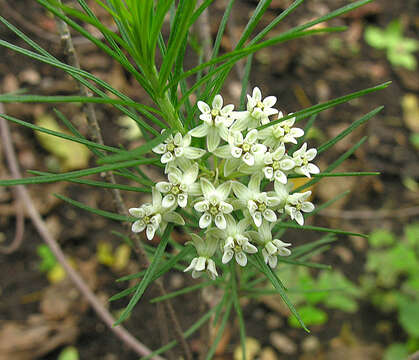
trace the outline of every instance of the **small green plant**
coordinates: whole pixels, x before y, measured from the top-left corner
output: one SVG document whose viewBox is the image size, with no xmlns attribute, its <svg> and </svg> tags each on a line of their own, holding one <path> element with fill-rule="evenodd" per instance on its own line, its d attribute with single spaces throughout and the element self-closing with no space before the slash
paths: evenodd
<svg viewBox="0 0 419 360">
<path fill-rule="evenodd" d="M 115 325 L 127 320 L 149 286 L 156 281 L 161 295 L 151 302 L 165 301 L 170 298 L 212 285 L 224 292 L 222 298 L 187 330 L 182 330 L 169 301 L 165 303 L 177 339 L 152 352 L 142 344 L 130 345 L 139 354 L 148 358 L 165 352 L 180 342 L 186 359 L 193 359 L 185 340 L 215 316 L 219 332 L 204 357 L 212 359 L 232 310 L 238 317 L 243 359 L 246 359 L 246 329 L 239 298 L 274 291 L 280 295 L 301 327 L 308 330 L 289 297 L 291 293 L 282 283 L 280 269 L 284 266 L 319 266 L 305 261 L 312 252 L 333 241 L 328 238 L 302 245 L 285 242 L 287 229 L 367 237 L 358 233 L 309 225 L 304 220 L 345 195 L 341 195 L 315 208 L 308 188 L 325 177 L 378 175 L 373 172 L 334 172 L 337 168 L 365 142 L 363 138 L 321 171 L 313 160 L 381 111 L 379 107 L 360 117 L 335 137 L 326 141 L 316 148 L 308 147 L 306 135 L 320 112 L 387 87 L 387 83 L 365 89 L 287 114 L 278 111 L 275 96 L 262 96 L 262 90 L 255 86 L 251 94 L 247 94 L 253 54 L 264 48 L 307 36 L 338 32 L 346 29 L 316 26 L 367 4 L 372 0 L 349 1 L 346 6 L 274 36 L 268 36 L 273 29 L 302 4 L 304 0 L 297 0 L 261 30 L 261 20 L 270 5 L 270 0 L 260 0 L 232 52 L 220 54 L 222 38 L 235 1 L 228 2 L 209 56 L 193 40 L 193 26 L 213 1 L 179 0 L 123 0 L 95 1 L 113 21 L 117 31 L 104 24 L 85 0 L 77 0 L 78 7 L 64 5 L 58 0 L 36 0 L 56 17 L 68 52 L 74 51 L 68 26 L 79 33 L 120 64 L 148 95 L 148 105 L 137 102 L 95 75 L 81 69 L 74 57 L 68 56 L 69 65 L 51 54 L 0 16 L 0 22 L 28 45 L 28 49 L 0 39 L 0 46 L 63 70 L 81 85 L 81 94 L 58 96 L 0 94 L 0 102 L 84 103 L 90 132 L 88 140 L 62 112 L 55 110 L 56 115 L 69 131 L 53 130 L 2 113 L 4 119 L 59 138 L 69 140 L 87 147 L 97 161 L 85 169 L 58 173 L 31 171 L 31 177 L 0 181 L 1 186 L 37 184 L 65 181 L 112 190 L 118 213 L 99 209 L 61 195 L 56 195 L 59 199 L 93 214 L 130 225 L 131 230 L 120 236 L 133 246 L 141 264 L 146 270 L 124 277 L 119 281 L 138 280 L 136 284 L 113 296 L 110 301 L 131 296 Z M 144 145 L 128 151 L 128 144 L 104 145 L 92 103 L 108 105 L 135 121 L 145 141 Z M 193 278 L 201 276 L 209 279 L 168 295 L 160 279 L 167 271 L 191 271 Z M 241 94 L 236 105 L 225 103 L 221 94 L 229 80 L 228 75 L 241 59 L 246 59 L 241 85 Z M 330 307 L 354 311 L 357 304 L 336 292 L 332 295 L 311 294 L 306 303 L 312 306 L 322 300 Z M 339 274 L 322 273 L 312 286 L 345 288 L 351 285 Z M 150 202 L 138 201 L 138 206 L 127 211 L 120 192 L 126 190 L 132 199 L 139 193 L 148 193 Z M 189 241 L 183 246 L 176 242 L 173 235 L 174 226 L 181 226 Z M 165 181 L 155 182 L 144 170 L 145 165 L 165 174 Z M 314 324 L 326 320 L 321 312 L 302 308 Z M 107 179 L 98 181 L 84 177 L 104 173 Z M 93 27 L 102 34 L 102 41 L 86 30 Z M 113 261 L 107 249 L 102 261 L 110 265 Z M 299 178 L 307 181 L 294 189 L 292 181 Z M 94 295 L 79 285 L 92 303 Z M 158 241 L 157 247 L 150 245 L 146 239 Z M 189 54 L 194 49 L 198 51 L 194 60 Z M 103 121 L 116 121 L 108 117 Z"/>
<path fill-rule="evenodd" d="M 364 36 L 367 43 L 374 48 L 387 50 L 387 58 L 393 66 L 400 66 L 410 70 L 415 70 L 417 66 L 417 62 L 413 53 L 419 49 L 419 42 L 414 39 L 404 37 L 402 26 L 399 20 L 394 20 L 384 29 L 374 26 L 368 26 L 365 30 Z"/>
<path fill-rule="evenodd" d="M 358 309 L 358 299 L 361 293 L 357 286 L 348 279 L 338 270 L 324 269 L 319 272 L 316 276 L 312 275 L 308 268 L 300 268 L 296 269 L 288 268 L 278 272 L 286 285 L 290 286 L 291 293 L 290 298 L 298 307 L 299 313 L 305 324 L 310 325 L 320 325 L 326 323 L 328 318 L 327 312 L 318 308 L 318 304 L 327 309 L 334 309 L 349 313 L 355 313 Z M 289 320 L 290 325 L 296 327 L 300 326 L 294 316 L 290 315 Z"/>
<path fill-rule="evenodd" d="M 372 248 L 367 254 L 366 273 L 360 278 L 364 295 L 376 306 L 384 312 L 396 312 L 399 323 L 408 336 L 408 344 L 400 344 L 392 346 L 388 351 L 391 355 L 401 353 L 401 346 L 405 348 L 406 352 L 413 352 L 419 348 L 419 222 L 405 227 L 403 237 L 399 239 L 392 233 L 386 230 L 378 230 L 372 233 L 369 239 L 369 243 Z M 398 357 L 388 358 L 396 359 Z"/>
</svg>

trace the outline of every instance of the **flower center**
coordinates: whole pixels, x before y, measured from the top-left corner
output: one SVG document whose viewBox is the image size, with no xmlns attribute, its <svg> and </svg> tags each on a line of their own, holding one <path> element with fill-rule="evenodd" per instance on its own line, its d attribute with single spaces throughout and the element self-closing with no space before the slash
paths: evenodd
<svg viewBox="0 0 419 360">
<path fill-rule="evenodd" d="M 284 125 L 283 128 L 285 133 L 289 133 L 291 129 L 290 128 L 288 125 Z"/>
<path fill-rule="evenodd" d="M 240 245 L 236 244 L 235 245 L 233 249 L 235 252 L 240 252 L 242 249 Z"/>
<path fill-rule="evenodd" d="M 217 109 L 212 109 L 211 111 L 211 115 L 214 117 L 218 116 L 219 114 L 219 110 Z"/>
<path fill-rule="evenodd" d="M 169 143 L 167 146 L 167 151 L 172 152 L 174 151 L 175 147 L 176 146 L 172 143 Z"/>
<path fill-rule="evenodd" d="M 143 219 L 143 220 L 146 224 L 150 223 L 151 218 L 149 216 L 145 216 Z"/>
<path fill-rule="evenodd" d="M 264 107 L 265 107 L 263 103 L 259 100 L 260 101 L 258 101 L 256 106 L 262 109 L 264 109 Z"/>
<path fill-rule="evenodd" d="M 176 195 L 180 193 L 180 189 L 179 189 L 178 185 L 173 185 L 171 189 L 171 193 L 174 195 Z"/>
<path fill-rule="evenodd" d="M 303 158 L 303 163 L 305 166 L 308 165 L 308 160 L 305 158 Z"/>
<path fill-rule="evenodd" d="M 210 214 L 214 216 L 218 214 L 219 212 L 219 210 L 217 206 L 211 205 L 209 209 Z"/>
<path fill-rule="evenodd" d="M 266 210 L 267 209 L 266 204 L 261 202 L 257 202 L 257 207 L 258 211 L 262 212 Z"/>
<path fill-rule="evenodd" d="M 300 211 L 302 207 L 302 204 L 298 203 L 295 207 L 298 211 Z"/>
<path fill-rule="evenodd" d="M 273 162 L 272 167 L 275 171 L 276 170 L 280 169 L 280 162 L 276 160 L 274 161 Z"/>
<path fill-rule="evenodd" d="M 245 152 L 249 152 L 251 148 L 251 145 L 247 143 L 244 143 L 242 146 L 242 150 Z"/>
</svg>

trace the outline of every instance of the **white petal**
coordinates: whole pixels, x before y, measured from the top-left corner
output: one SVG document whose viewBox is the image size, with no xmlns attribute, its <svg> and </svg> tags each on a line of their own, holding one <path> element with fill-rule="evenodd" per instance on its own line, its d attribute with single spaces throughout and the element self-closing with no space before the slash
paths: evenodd
<svg viewBox="0 0 419 360">
<path fill-rule="evenodd" d="M 167 222 L 171 222 L 178 225 L 184 225 L 185 223 L 185 222 L 181 215 L 173 211 L 172 211 L 165 214 L 164 213 L 163 219 Z"/>
<path fill-rule="evenodd" d="M 212 259 L 208 259 L 207 272 L 211 279 L 214 280 L 218 275 L 216 268 L 215 263 Z"/>
<path fill-rule="evenodd" d="M 252 130 L 248 132 L 244 140 L 246 142 L 250 144 L 254 144 L 256 142 L 258 135 L 258 131 L 256 129 L 252 129 Z"/>
<path fill-rule="evenodd" d="M 209 180 L 205 178 L 201 178 L 201 180 L 200 182 L 203 195 L 207 198 L 208 197 L 216 191 L 214 186 L 213 185 Z"/>
<path fill-rule="evenodd" d="M 274 222 L 277 221 L 277 217 L 274 211 L 270 209 L 266 209 L 263 213 L 264 218 L 268 221 L 270 222 Z"/>
<path fill-rule="evenodd" d="M 206 150 L 193 147 L 185 147 L 183 153 L 186 158 L 191 159 L 197 159 L 203 156 L 206 152 Z"/>
<path fill-rule="evenodd" d="M 199 221 L 199 225 L 201 229 L 206 228 L 211 224 L 212 218 L 211 214 L 205 212 L 201 217 Z"/>
<path fill-rule="evenodd" d="M 231 154 L 232 157 L 236 158 L 240 158 L 243 152 L 242 148 L 241 148 L 234 146 L 230 146 Z"/>
<path fill-rule="evenodd" d="M 268 259 L 269 266 L 273 269 L 275 269 L 277 265 L 277 262 L 278 260 L 276 256 L 269 256 Z"/>
<path fill-rule="evenodd" d="M 243 245 L 243 250 L 248 253 L 252 254 L 253 253 L 257 253 L 258 250 L 257 249 L 254 245 L 248 242 Z"/>
<path fill-rule="evenodd" d="M 232 258 L 234 254 L 234 251 L 230 249 L 229 249 L 225 251 L 224 251 L 222 259 L 222 262 L 225 264 L 229 262 Z"/>
<path fill-rule="evenodd" d="M 269 255 L 272 255 L 276 253 L 277 252 L 277 248 L 271 240 L 270 242 L 268 242 L 265 246 L 265 248 Z"/>
<path fill-rule="evenodd" d="M 311 212 L 313 211 L 315 207 L 314 206 L 311 202 L 304 202 L 303 204 L 302 202 L 301 210 L 305 212 Z"/>
<path fill-rule="evenodd" d="M 310 161 L 314 159 L 317 154 L 317 150 L 313 148 L 307 151 L 305 155 L 308 161 Z"/>
<path fill-rule="evenodd" d="M 254 192 L 259 193 L 260 189 L 260 184 L 263 177 L 261 173 L 254 173 L 251 177 L 248 184 L 248 187 L 251 192 Z"/>
<path fill-rule="evenodd" d="M 128 210 L 130 215 L 138 218 L 143 217 L 145 214 L 144 210 L 141 208 L 131 208 Z"/>
<path fill-rule="evenodd" d="M 271 108 L 276 103 L 277 99 L 275 96 L 269 96 L 267 97 L 263 100 L 263 103 L 266 108 L 267 107 Z"/>
<path fill-rule="evenodd" d="M 169 192 L 172 186 L 173 185 L 168 182 L 165 182 L 163 181 L 156 184 L 156 188 L 159 192 L 164 193 L 165 193 Z M 135 216 L 134 214 L 133 216 Z"/>
<path fill-rule="evenodd" d="M 223 158 L 230 158 L 231 156 L 231 152 L 230 145 L 223 145 L 225 146 L 221 146 L 214 150 L 213 153 L 215 155 L 218 157 Z"/>
<path fill-rule="evenodd" d="M 147 225 L 146 230 L 146 235 L 148 240 L 152 240 L 155 234 L 156 228 L 152 225 Z"/>
<path fill-rule="evenodd" d="M 161 158 L 161 162 L 164 164 L 165 164 L 169 162 L 174 160 L 173 154 L 171 152 L 167 152 L 163 154 Z"/>
<path fill-rule="evenodd" d="M 220 136 L 217 129 L 214 127 L 210 127 L 207 136 L 207 148 L 209 152 L 212 152 L 219 146 L 220 142 Z"/>
<path fill-rule="evenodd" d="M 231 114 L 234 109 L 234 105 L 233 104 L 229 104 L 225 106 L 220 110 L 222 111 L 220 111 L 223 116 L 226 116 Z"/>
<path fill-rule="evenodd" d="M 209 126 L 206 124 L 202 124 L 189 131 L 189 134 L 194 137 L 198 137 L 198 138 L 206 136 L 208 132 Z"/>
<path fill-rule="evenodd" d="M 250 153 L 246 153 L 242 158 L 245 163 L 249 166 L 253 166 L 255 162 L 255 160 L 254 156 Z"/>
<path fill-rule="evenodd" d="M 254 100 L 259 101 L 260 101 L 262 97 L 260 89 L 257 87 L 256 86 L 253 90 L 252 97 Z"/>
<path fill-rule="evenodd" d="M 173 206 L 175 204 L 176 200 L 175 196 L 172 194 L 167 194 L 163 199 L 162 204 L 164 208 L 169 208 Z"/>
<path fill-rule="evenodd" d="M 162 203 L 162 196 L 160 192 L 155 188 L 153 188 L 152 191 L 152 206 L 156 209 L 160 207 Z"/>
<path fill-rule="evenodd" d="M 301 212 L 297 211 L 296 212 L 294 215 L 294 218 L 299 225 L 302 226 L 303 226 L 304 222 L 304 218 Z"/>
<path fill-rule="evenodd" d="M 262 215 L 261 213 L 257 211 L 252 214 L 252 217 L 256 226 L 259 227 L 261 226 L 262 222 Z"/>
<path fill-rule="evenodd" d="M 202 271 L 204 270 L 206 266 L 205 267 L 206 263 L 206 258 L 201 256 L 200 256 L 197 261 L 195 266 L 195 270 L 198 271 Z"/>
<path fill-rule="evenodd" d="M 240 162 L 240 160 L 238 159 L 227 159 L 224 166 L 224 176 L 226 177 L 232 174 L 237 168 Z"/>
<path fill-rule="evenodd" d="M 197 202 L 194 206 L 195 210 L 199 212 L 203 212 L 207 211 L 209 207 L 208 203 L 209 202 L 205 200 Z"/>
<path fill-rule="evenodd" d="M 134 233 L 138 233 L 143 231 L 145 229 L 146 225 L 143 220 L 136 220 L 132 225 L 132 230 Z"/>
<path fill-rule="evenodd" d="M 263 170 L 264 174 L 267 179 L 272 180 L 273 176 L 273 168 L 271 167 L 267 167 L 263 168 Z"/>
<path fill-rule="evenodd" d="M 246 186 L 239 182 L 235 181 L 231 183 L 233 184 L 232 185 L 233 191 L 237 198 L 241 200 L 249 200 L 251 196 L 251 192 L 250 191 Z"/>
<path fill-rule="evenodd" d="M 234 209 L 232 205 L 226 202 L 222 201 L 221 201 L 219 205 L 219 207 L 220 211 L 224 214 L 230 214 Z"/>
<path fill-rule="evenodd" d="M 220 110 L 222 108 L 223 104 L 223 100 L 221 95 L 217 94 L 214 98 L 212 104 L 213 109 L 217 109 Z"/>
<path fill-rule="evenodd" d="M 222 230 L 226 229 L 226 222 L 225 218 L 223 214 L 217 214 L 215 217 L 215 224 L 217 227 L 218 228 Z"/>
<path fill-rule="evenodd" d="M 159 145 L 153 148 L 152 151 L 158 154 L 162 154 L 166 152 L 166 144 L 159 144 Z"/>
<path fill-rule="evenodd" d="M 187 194 L 180 194 L 177 196 L 178 204 L 181 208 L 185 208 L 187 204 L 188 197 Z"/>
<path fill-rule="evenodd" d="M 236 262 L 241 266 L 243 267 L 246 266 L 247 262 L 247 258 L 244 252 L 240 251 L 241 252 L 237 252 L 235 255 Z"/>
<path fill-rule="evenodd" d="M 286 184 L 287 182 L 287 178 L 285 174 L 281 171 L 280 170 L 276 170 L 274 176 L 275 176 L 275 180 L 283 184 Z"/>
<path fill-rule="evenodd" d="M 202 101 L 198 101 L 197 105 L 199 109 L 201 112 L 202 113 L 209 113 L 211 110 L 208 104 Z"/>
<path fill-rule="evenodd" d="M 231 181 L 227 181 L 217 187 L 216 191 L 218 195 L 221 200 L 225 200 L 229 195 L 231 190 L 232 184 L 232 182 Z"/>
<path fill-rule="evenodd" d="M 315 165 L 311 163 L 310 162 L 307 166 L 308 170 L 311 174 L 316 174 L 320 173 L 320 169 Z"/>
<path fill-rule="evenodd" d="M 196 163 L 195 163 L 187 169 L 186 170 L 184 173 L 183 178 L 183 183 L 189 185 L 195 182 L 198 176 L 199 170 L 198 164 Z"/>
<path fill-rule="evenodd" d="M 194 270 L 197 262 L 198 260 L 198 258 L 193 258 L 190 264 L 187 268 L 184 269 L 184 272 L 187 272 L 191 270 Z"/>
<path fill-rule="evenodd" d="M 285 159 L 280 161 L 280 168 L 285 171 L 289 171 L 290 170 L 295 166 L 295 162 L 291 159 Z"/>
</svg>

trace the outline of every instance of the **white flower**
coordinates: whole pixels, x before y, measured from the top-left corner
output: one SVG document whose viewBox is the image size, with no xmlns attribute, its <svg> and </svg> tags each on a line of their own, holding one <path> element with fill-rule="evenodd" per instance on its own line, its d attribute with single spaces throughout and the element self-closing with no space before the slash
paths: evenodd
<svg viewBox="0 0 419 360">
<path fill-rule="evenodd" d="M 152 240 L 159 226 L 163 231 L 169 221 L 181 225 L 185 225 L 183 218 L 177 213 L 173 212 L 173 208 L 165 208 L 162 204 L 162 195 L 153 187 L 152 194 L 152 204 L 148 203 L 144 204 L 138 208 L 130 208 L 128 213 L 132 216 L 138 218 L 132 225 L 132 231 L 136 233 L 141 232 L 145 229 L 147 238 L 148 240 Z"/>
<path fill-rule="evenodd" d="M 264 161 L 265 165 L 263 170 L 265 177 L 271 181 L 274 180 L 279 182 L 283 184 L 287 184 L 287 177 L 285 172 L 289 171 L 295 166 L 295 162 L 291 158 L 285 154 L 285 145 L 281 144 L 274 152 L 266 152 Z"/>
<path fill-rule="evenodd" d="M 314 211 L 314 206 L 310 201 L 306 201 L 311 195 L 311 190 L 303 193 L 295 193 L 288 196 L 287 201 L 285 207 L 285 212 L 290 215 L 291 219 L 296 221 L 301 227 L 304 223 L 304 219 L 303 215 L 301 211 L 308 213 Z"/>
<path fill-rule="evenodd" d="M 257 252 L 257 248 L 250 243 L 245 231 L 249 224 L 248 219 L 243 219 L 237 223 L 231 215 L 225 215 L 227 226 L 225 230 L 211 229 L 206 232 L 221 239 L 225 239 L 223 247 L 223 253 L 222 262 L 225 264 L 229 262 L 234 256 L 237 263 L 241 266 L 245 266 L 247 263 L 247 258 L 246 253 L 251 254 Z"/>
<path fill-rule="evenodd" d="M 170 165 L 181 165 L 185 159 L 193 160 L 201 157 L 207 152 L 203 149 L 196 148 L 190 146 L 191 140 L 191 135 L 187 134 L 183 137 L 178 131 L 173 138 L 172 134 L 166 138 L 164 142 L 153 148 L 152 151 L 158 154 L 161 154 L 161 162 L 166 165 L 165 173 L 167 171 Z M 165 131 L 163 129 L 162 133 Z"/>
<path fill-rule="evenodd" d="M 201 188 L 204 199 L 198 202 L 194 206 L 195 210 L 199 212 L 203 212 L 203 214 L 200 218 L 199 223 L 200 228 L 207 228 L 213 220 L 218 229 L 224 230 L 227 226 L 224 214 L 230 214 L 233 210 L 233 206 L 226 201 L 230 193 L 231 187 L 231 182 L 227 181 L 217 187 L 217 190 L 207 179 L 203 178 L 201 180 Z"/>
<path fill-rule="evenodd" d="M 294 117 L 263 129 L 259 131 L 259 138 L 264 140 L 263 143 L 267 146 L 275 149 L 278 146 L 284 143 L 291 143 L 298 144 L 296 139 L 304 135 L 304 131 L 299 128 L 293 128 L 295 121 L 295 117 Z M 283 118 L 283 113 L 279 111 L 278 118 L 279 119 Z"/>
<path fill-rule="evenodd" d="M 269 96 L 262 100 L 262 95 L 260 90 L 257 86 L 253 90 L 252 96 L 247 95 L 247 111 L 240 112 L 236 112 L 232 115 L 237 119 L 233 125 L 232 129 L 235 130 L 241 131 L 247 128 L 255 128 L 261 125 L 265 124 L 269 122 L 269 116 L 276 114 L 279 111 L 273 108 L 277 100 L 275 96 Z"/>
<path fill-rule="evenodd" d="M 217 248 L 218 242 L 216 238 L 209 236 L 204 240 L 196 234 L 190 234 L 192 239 L 192 243 L 196 249 L 198 256 L 193 259 L 188 267 L 183 272 L 192 271 L 192 277 L 197 278 L 201 276 L 204 270 L 213 281 L 218 275 L 216 268 L 215 263 L 211 258 L 214 254 Z"/>
<path fill-rule="evenodd" d="M 308 150 L 307 149 L 307 143 L 304 143 L 302 147 L 298 150 L 293 153 L 293 159 L 296 165 L 294 170 L 297 174 L 301 174 L 311 178 L 311 174 L 317 174 L 321 171 L 317 166 L 309 162 L 314 159 L 317 154 L 317 150 L 313 148 Z"/>
<path fill-rule="evenodd" d="M 183 172 L 179 169 L 175 167 L 170 167 L 168 171 L 168 182 L 163 181 L 156 184 L 156 188 L 165 195 L 163 198 L 162 205 L 167 208 L 171 207 L 176 204 L 185 209 L 188 199 L 188 194 L 197 195 L 200 193 L 200 185 L 196 181 L 199 171 L 198 164 L 195 163 Z"/>
<path fill-rule="evenodd" d="M 267 220 L 269 222 L 273 222 L 277 221 L 277 217 L 273 209 L 279 204 L 280 200 L 274 196 L 270 196 L 265 192 L 260 192 L 260 184 L 262 176 L 259 174 L 254 174 L 251 178 L 247 187 L 240 182 L 234 181 L 232 186 L 234 193 L 238 199 L 237 203 L 238 207 L 245 208 L 248 210 L 250 216 L 257 227 L 261 226 L 263 219 Z"/>
<path fill-rule="evenodd" d="M 286 243 L 278 239 L 272 239 L 272 230 L 273 224 L 269 225 L 269 224 L 265 222 L 258 228 L 258 232 L 249 232 L 250 235 L 263 246 L 262 253 L 265 263 L 269 264 L 272 269 L 276 268 L 278 259 L 277 256 L 288 256 L 292 253 L 288 248 L 292 243 Z"/>
<path fill-rule="evenodd" d="M 216 95 L 212 103 L 212 110 L 209 105 L 202 101 L 198 101 L 198 107 L 201 112 L 200 119 L 205 122 L 188 132 L 192 137 L 202 137 L 207 136 L 207 148 L 209 152 L 213 152 L 219 145 L 221 138 L 227 141 L 229 127 L 231 126 L 234 120 L 231 116 L 235 105 L 230 104 L 223 107 L 223 100 L 221 95 Z"/>
</svg>

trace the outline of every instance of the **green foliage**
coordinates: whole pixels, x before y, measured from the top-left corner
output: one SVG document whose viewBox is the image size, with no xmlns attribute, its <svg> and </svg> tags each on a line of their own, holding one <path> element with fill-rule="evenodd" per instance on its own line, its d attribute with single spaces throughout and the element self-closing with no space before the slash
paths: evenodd
<svg viewBox="0 0 419 360">
<path fill-rule="evenodd" d="M 54 96 L 7 94 L 0 95 L 0 102 L 19 102 L 97 104 L 113 108 L 135 122 L 146 141 L 145 145 L 129 151 L 119 145 L 111 146 L 86 139 L 64 115 L 57 110 L 56 115 L 70 132 L 57 127 L 52 129 L 2 114 L 0 116 L 9 121 L 62 140 L 71 141 L 85 147 L 96 157 L 94 165 L 85 169 L 54 174 L 37 171 L 29 171 L 33 176 L 20 179 L 0 180 L 0 186 L 37 184 L 66 181 L 97 187 L 128 191 L 149 192 L 154 183 L 140 167 L 154 165 L 161 171 L 162 164 L 150 150 L 175 132 L 185 134 L 198 123 L 197 104 L 191 104 L 191 96 L 208 103 L 221 91 L 230 72 L 240 59 L 247 59 L 242 85 L 240 105 L 243 109 L 252 63 L 252 55 L 262 49 L 308 36 L 340 32 L 346 28 L 317 26 L 371 2 L 372 0 L 351 1 L 345 6 L 308 22 L 271 36 L 271 32 L 300 6 L 304 0 L 296 0 L 265 27 L 260 25 L 270 5 L 270 0 L 260 0 L 233 50 L 220 54 L 221 41 L 235 0 L 228 1 L 209 60 L 204 62 L 202 50 L 191 35 L 191 27 L 213 1 L 207 0 L 197 6 L 197 0 L 142 0 L 95 0 L 114 21 L 118 31 L 111 31 L 94 13 L 85 0 L 77 0 L 77 7 L 66 6 L 57 0 L 36 0 L 47 10 L 120 64 L 148 95 L 150 106 L 140 104 L 106 82 L 89 72 L 68 64 L 55 57 L 1 16 L 0 22 L 27 44 L 23 48 L 0 39 L 0 46 L 63 71 L 89 90 L 94 96 Z M 224 266 L 219 258 L 214 260 L 227 273 L 214 281 L 203 282 L 156 298 L 151 302 L 162 301 L 212 285 L 217 285 L 224 290 L 223 299 L 183 333 L 187 339 L 214 316 L 219 326 L 217 335 L 206 357 L 212 359 L 232 310 L 238 316 L 243 358 L 245 354 L 246 331 L 239 296 L 256 296 L 267 293 L 279 294 L 292 313 L 290 324 L 307 329 L 306 325 L 324 324 L 328 314 L 317 305 L 352 313 L 357 309 L 358 289 L 342 273 L 326 270 L 329 266 L 306 261 L 311 255 L 327 250 L 337 235 L 367 236 L 353 232 L 279 221 L 274 229 L 282 234 L 289 228 L 328 233 L 322 239 L 297 247 L 290 257 L 278 260 L 286 271 L 273 271 L 259 254 L 248 258 L 251 265 L 243 270 L 234 266 Z M 168 224 L 157 247 L 144 245 L 151 264 L 146 270 L 124 277 L 120 281 L 139 279 L 138 283 L 113 296 L 111 301 L 132 295 L 115 326 L 127 319 L 151 283 L 170 270 L 183 270 L 194 256 L 192 246 L 183 247 L 176 255 L 166 250 L 169 243 L 177 250 L 179 245 L 171 238 L 172 225 Z M 398 271 L 392 275 L 394 281 L 399 275 L 412 273 L 416 260 L 409 255 L 409 246 L 418 247 L 416 230 L 410 229 L 407 244 L 396 246 L 391 256 L 379 253 L 381 245 L 394 245 L 388 240 L 374 239 L 376 255 L 370 262 L 369 272 L 381 271 L 384 255 Z M 313 125 L 317 114 L 349 101 L 386 88 L 389 82 L 364 89 L 306 108 L 259 127 L 263 129 L 295 116 L 297 122 L 309 118 L 306 131 Z M 321 174 L 294 191 L 302 190 L 327 177 L 373 175 L 377 173 L 338 173 L 332 172 L 366 141 L 364 137 L 345 153 L 340 156 Z M 319 149 L 319 154 L 329 149 L 382 110 L 379 106 L 354 122 L 337 136 L 325 142 Z M 61 200 L 90 213 L 120 222 L 129 222 L 134 219 L 125 215 L 97 209 L 61 195 L 55 195 Z M 92 180 L 84 177 L 105 172 L 137 182 L 138 187 Z M 37 251 L 42 260 L 41 271 L 50 271 L 58 264 L 51 251 L 45 246 L 40 246 Z M 411 275 L 404 284 L 403 290 L 409 297 L 418 287 L 419 277 Z M 184 60 L 189 48 L 198 50 L 200 58 L 197 64 L 189 68 Z M 188 219 L 188 229 L 197 227 L 198 219 L 195 212 L 182 210 L 177 213 Z M 410 332 L 415 330 L 407 318 L 414 308 L 406 308 L 400 315 L 400 320 Z M 59 360 L 78 359 L 77 350 L 70 348 L 61 354 Z M 172 348 L 178 342 L 173 340 L 147 357 L 162 353 Z M 407 53 L 414 51 L 413 42 L 404 41 L 403 50 Z M 168 37 L 163 36 L 163 26 L 166 18 L 170 18 Z M 88 31 L 93 27 L 102 34 L 104 42 Z M 207 169 L 208 156 L 199 161 L 200 169 Z M 311 275 L 307 268 L 322 269 L 316 276 Z M 318 209 L 325 208 L 345 194 L 322 205 Z M 397 297 L 395 302 L 399 307 L 403 300 Z M 253 286 L 261 283 L 269 285 L 259 288 Z"/>
<path fill-rule="evenodd" d="M 411 38 L 405 38 L 403 35 L 403 31 L 401 23 L 399 20 L 394 20 L 384 29 L 374 26 L 368 26 L 365 30 L 364 36 L 366 41 L 369 45 L 378 49 L 382 49 L 387 50 L 387 58 L 393 66 L 400 66 L 412 71 L 416 69 L 417 63 L 413 53 L 419 49 L 419 41 Z"/>
<path fill-rule="evenodd" d="M 397 311 L 399 323 L 411 340 L 419 339 L 419 276 L 418 272 L 419 266 L 419 222 L 405 226 L 403 238 L 398 238 L 392 233 L 383 229 L 375 231 L 371 234 L 369 241 L 372 248 L 367 254 L 366 274 L 361 277 L 362 290 L 365 296 L 376 306 L 386 312 Z M 405 345 L 397 344 L 389 348 L 384 359 L 404 359 L 408 349 Z M 416 348 L 412 349 L 408 350 L 413 352 Z"/>
<path fill-rule="evenodd" d="M 58 360 L 79 360 L 79 354 L 77 348 L 76 348 L 72 346 L 68 346 L 61 351 L 57 359 Z"/>
<path fill-rule="evenodd" d="M 409 354 L 406 345 L 399 343 L 395 343 L 388 347 L 384 355 L 383 360 L 406 360 Z"/>
<path fill-rule="evenodd" d="M 41 260 L 41 262 L 39 265 L 39 270 L 42 272 L 47 272 L 53 269 L 57 264 L 57 260 L 52 252 L 48 246 L 44 244 L 42 244 L 37 247 L 37 253 Z"/>
</svg>

